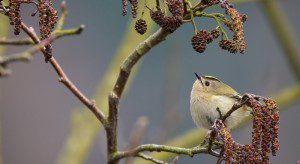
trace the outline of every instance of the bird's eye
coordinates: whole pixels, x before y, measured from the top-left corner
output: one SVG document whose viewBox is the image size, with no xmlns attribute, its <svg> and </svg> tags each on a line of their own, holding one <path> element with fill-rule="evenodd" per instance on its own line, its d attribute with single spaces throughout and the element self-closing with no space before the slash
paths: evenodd
<svg viewBox="0 0 300 164">
<path fill-rule="evenodd" d="M 206 81 L 205 84 L 205 86 L 209 86 L 210 84 L 210 82 Z"/>
</svg>

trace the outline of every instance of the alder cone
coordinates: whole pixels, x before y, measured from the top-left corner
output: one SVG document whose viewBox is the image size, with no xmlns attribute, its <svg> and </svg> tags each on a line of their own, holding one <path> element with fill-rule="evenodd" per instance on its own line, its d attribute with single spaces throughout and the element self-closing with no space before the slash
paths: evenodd
<svg viewBox="0 0 300 164">
<path fill-rule="evenodd" d="M 165 16 L 163 12 L 159 9 L 160 10 L 154 11 L 150 10 L 150 16 L 152 20 L 160 26 L 162 26 L 164 24 L 165 20 Z"/>
<path fill-rule="evenodd" d="M 146 33 L 147 29 L 147 25 L 145 20 L 141 19 L 140 19 L 136 21 L 135 25 L 135 29 L 139 34 L 144 35 L 142 34 Z"/>
<path fill-rule="evenodd" d="M 154 11 L 150 10 L 150 15 L 151 19 L 155 22 L 161 27 L 165 30 L 171 33 L 172 33 L 177 29 L 183 24 L 183 18 L 180 16 L 167 16 L 159 9 L 156 11 Z"/>
<path fill-rule="evenodd" d="M 172 16 L 174 17 L 165 17 L 165 21 L 164 19 L 162 26 L 161 27 L 171 33 L 172 33 L 182 25 L 183 21 L 182 22 L 182 17 Z"/>
<path fill-rule="evenodd" d="M 220 36 L 220 32 L 216 29 L 214 29 L 209 33 L 212 35 L 213 39 L 215 39 L 219 37 Z"/>
<path fill-rule="evenodd" d="M 191 42 L 192 45 L 194 50 L 200 53 L 203 53 L 205 51 L 206 47 L 206 45 L 207 41 L 205 36 L 207 31 L 206 30 L 202 30 L 200 31 L 195 35 L 192 37 Z"/>
<path fill-rule="evenodd" d="M 173 16 L 180 16 L 182 17 L 184 13 L 184 7 L 183 0 L 167 0 L 167 3 L 169 11 L 171 12 Z"/>
<path fill-rule="evenodd" d="M 207 32 L 206 35 L 206 43 L 208 44 L 212 42 L 213 40 L 214 39 L 212 34 Z"/>
</svg>

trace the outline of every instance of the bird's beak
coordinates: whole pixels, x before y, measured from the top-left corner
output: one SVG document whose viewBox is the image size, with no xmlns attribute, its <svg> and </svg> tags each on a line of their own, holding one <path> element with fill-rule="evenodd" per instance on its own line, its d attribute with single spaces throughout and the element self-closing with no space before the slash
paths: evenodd
<svg viewBox="0 0 300 164">
<path fill-rule="evenodd" d="M 203 86 L 202 78 L 195 72 L 194 72 L 197 78 L 201 83 Z"/>
</svg>

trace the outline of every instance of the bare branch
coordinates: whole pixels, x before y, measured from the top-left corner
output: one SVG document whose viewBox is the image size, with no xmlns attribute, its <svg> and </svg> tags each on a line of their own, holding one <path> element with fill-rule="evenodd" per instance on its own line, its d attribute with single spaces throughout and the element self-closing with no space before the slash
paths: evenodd
<svg viewBox="0 0 300 164">
<path fill-rule="evenodd" d="M 108 126 L 106 127 L 107 145 L 107 150 L 109 157 L 108 162 L 110 163 L 114 163 L 114 160 L 111 159 L 114 152 L 115 153 L 117 150 L 117 129 L 118 117 L 118 113 L 119 97 L 113 92 L 112 91 L 109 95 L 108 102 L 109 100 L 109 111 L 108 122 Z"/>
<path fill-rule="evenodd" d="M 60 32 L 53 33 L 49 38 L 44 40 L 37 45 L 21 53 L 11 54 L 13 55 L 0 56 L 0 63 L 1 65 L 5 65 L 16 62 L 28 62 L 32 57 L 34 55 L 46 45 L 54 41 L 55 40 L 60 38 L 64 36 L 79 34 L 83 31 L 84 27 L 83 25 L 79 27 L 72 29 L 64 30 Z M 8 41 L 11 43 L 18 45 L 25 43 L 36 44 L 31 40 L 33 39 L 28 39 L 27 41 L 23 41 L 19 42 L 19 41 L 14 42 Z"/>
<path fill-rule="evenodd" d="M 156 164 L 167 164 L 167 162 L 161 161 L 153 158 L 153 157 L 146 155 L 142 153 L 138 153 L 136 156 L 141 158 L 152 162 Z"/>
<path fill-rule="evenodd" d="M 133 52 L 133 53 L 128 56 L 122 64 L 120 70 L 119 75 L 117 79 L 117 81 L 113 89 L 113 93 L 114 91 L 116 95 L 121 98 L 122 94 L 126 84 L 131 71 L 135 64 L 153 47 L 164 40 L 168 36 L 169 32 L 166 31 L 161 28 L 162 29 L 160 29 L 143 42 L 138 45 Z"/>
<path fill-rule="evenodd" d="M 65 22 L 65 20 L 68 14 L 68 11 L 66 6 L 66 2 L 67 1 L 63 0 L 60 6 L 61 8 L 61 15 L 59 19 L 57 24 L 56 31 L 58 31 L 62 30 L 63 26 Z"/>
<path fill-rule="evenodd" d="M 59 77 L 59 81 L 63 83 L 79 100 L 91 110 L 101 123 L 105 126 L 107 125 L 106 120 L 104 115 L 96 105 L 94 101 L 90 100 L 73 84 L 69 79 L 59 64 L 53 56 L 50 60 L 50 62 L 52 66 L 55 70 Z M 35 32 L 28 27 L 22 22 L 21 25 L 21 29 L 37 44 L 41 43 L 38 37 Z M 45 54 L 45 49 L 43 48 L 39 49 Z"/>
<path fill-rule="evenodd" d="M 240 99 L 242 100 L 233 105 L 231 109 L 223 116 L 221 118 L 222 121 L 224 122 L 233 112 L 237 110 L 244 105 L 245 105 L 248 100 L 249 100 L 248 97 L 244 99 Z"/>
<path fill-rule="evenodd" d="M 153 151 L 158 152 L 165 152 L 177 154 L 187 155 L 191 157 L 192 157 L 196 154 L 208 154 L 212 155 L 216 157 L 219 157 L 219 155 L 217 152 L 206 149 L 208 148 L 202 147 L 185 148 L 170 146 L 163 145 L 149 144 L 144 144 L 146 145 L 141 145 L 133 149 L 128 151 L 120 152 L 116 153 L 113 158 L 115 160 L 123 158 L 132 156 L 136 156 L 138 153 L 146 151 L 153 152 Z"/>
<path fill-rule="evenodd" d="M 30 39 L 20 39 L 16 40 L 4 39 L 0 39 L 0 45 L 12 45 L 16 46 L 27 45 L 34 45 L 35 43 Z"/>
<path fill-rule="evenodd" d="M 53 38 L 53 40 L 59 39 L 60 38 L 66 36 L 78 35 L 81 34 L 85 27 L 86 26 L 82 25 L 76 28 L 69 29 L 63 30 L 58 30 L 54 31 L 51 35 Z M 29 45 L 35 45 L 35 42 L 30 38 L 28 38 L 26 39 L 11 40 L 7 39 L 0 39 L 0 45 L 10 45 L 14 46 Z"/>
</svg>

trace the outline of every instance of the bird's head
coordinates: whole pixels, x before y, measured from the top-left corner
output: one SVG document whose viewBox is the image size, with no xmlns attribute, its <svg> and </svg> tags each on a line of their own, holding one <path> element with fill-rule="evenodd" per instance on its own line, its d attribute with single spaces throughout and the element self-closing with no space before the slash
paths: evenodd
<svg viewBox="0 0 300 164">
<path fill-rule="evenodd" d="M 199 76 L 196 72 L 195 74 L 197 79 L 196 80 L 194 83 L 192 92 L 193 91 L 197 94 L 202 94 L 221 95 L 227 95 L 233 94 L 231 95 L 237 94 L 237 92 L 229 86 L 221 81 L 217 78 L 213 76 Z"/>
</svg>

